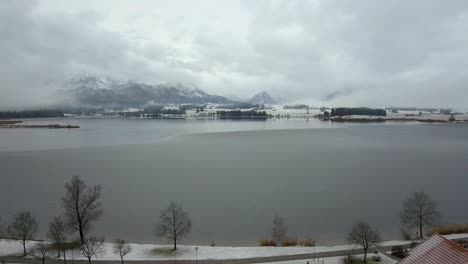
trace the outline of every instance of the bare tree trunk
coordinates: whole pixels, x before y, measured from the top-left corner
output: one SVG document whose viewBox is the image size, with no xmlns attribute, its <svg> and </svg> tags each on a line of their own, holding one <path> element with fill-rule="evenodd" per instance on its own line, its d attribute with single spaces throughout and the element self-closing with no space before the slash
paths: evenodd
<svg viewBox="0 0 468 264">
<path fill-rule="evenodd" d="M 176 214 L 174 210 L 172 211 L 173 217 L 173 228 L 174 244 L 174 251 L 178 250 L 177 249 L 177 239 L 176 222 Z"/>
<path fill-rule="evenodd" d="M 421 221 L 419 224 L 419 233 L 420 231 L 419 237 L 422 238 L 423 238 L 423 225 Z"/>
<path fill-rule="evenodd" d="M 124 264 L 123 257 L 121 257 L 121 264 Z"/>
<path fill-rule="evenodd" d="M 367 248 L 365 248 L 364 251 L 364 263 L 367 263 Z"/>
<path fill-rule="evenodd" d="M 63 256 L 64 264 L 67 264 L 66 257 L 66 249 L 67 248 L 63 247 Z"/>
<path fill-rule="evenodd" d="M 88 264 L 91 264 L 91 257 L 88 257 Z"/>
<path fill-rule="evenodd" d="M 79 221 L 79 232 L 81 244 L 84 244 L 85 243 L 84 234 L 82 226 L 81 219 Z"/>
<path fill-rule="evenodd" d="M 25 257 L 27 255 L 26 250 L 26 241 L 27 240 L 23 239 L 23 244 L 22 242 L 23 246 L 24 253 L 23 253 Z"/>
<path fill-rule="evenodd" d="M 79 232 L 81 244 L 83 244 L 85 243 L 83 229 L 82 225 L 82 221 L 80 213 L 78 206 L 79 205 L 74 205 L 76 206 L 75 208 L 78 222 Z"/>
</svg>

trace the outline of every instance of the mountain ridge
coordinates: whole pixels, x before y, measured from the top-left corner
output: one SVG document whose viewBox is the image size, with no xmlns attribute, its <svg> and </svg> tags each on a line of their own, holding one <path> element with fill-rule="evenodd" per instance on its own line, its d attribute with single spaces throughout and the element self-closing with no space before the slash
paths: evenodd
<svg viewBox="0 0 468 264">
<path fill-rule="evenodd" d="M 151 105 L 170 104 L 233 104 L 240 103 L 221 96 L 208 94 L 202 90 L 196 87 L 189 88 L 181 83 L 168 83 L 152 85 L 133 81 L 118 81 L 111 78 L 94 76 L 94 75 L 83 74 L 71 78 L 64 83 L 63 89 L 58 92 L 62 99 L 72 104 L 77 104 L 81 106 L 100 107 L 139 107 Z"/>
</svg>

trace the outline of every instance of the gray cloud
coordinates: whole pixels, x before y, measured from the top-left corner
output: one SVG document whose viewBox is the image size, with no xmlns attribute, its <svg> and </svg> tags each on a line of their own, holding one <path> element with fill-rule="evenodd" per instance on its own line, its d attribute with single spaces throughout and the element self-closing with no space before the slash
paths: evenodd
<svg viewBox="0 0 468 264">
<path fill-rule="evenodd" d="M 468 2 L 461 0 L 448 1 L 375 1 L 371 0 L 317 1 L 215 1 L 143 1 L 138 4 L 128 1 L 101 1 L 96 5 L 84 0 L 67 5 L 55 0 L 32 1 L 22 0 L 0 1 L 0 74 L 2 78 L 0 103 L 14 105 L 40 104 L 49 102 L 57 83 L 70 74 L 83 71 L 148 82 L 176 81 L 196 85 L 212 93 L 246 97 L 261 90 L 266 90 L 277 96 L 286 97 L 292 101 L 321 104 L 320 100 L 328 94 L 343 90 L 354 91 L 327 103 L 335 105 L 366 105 L 370 106 L 405 105 L 466 107 L 468 58 Z"/>
</svg>

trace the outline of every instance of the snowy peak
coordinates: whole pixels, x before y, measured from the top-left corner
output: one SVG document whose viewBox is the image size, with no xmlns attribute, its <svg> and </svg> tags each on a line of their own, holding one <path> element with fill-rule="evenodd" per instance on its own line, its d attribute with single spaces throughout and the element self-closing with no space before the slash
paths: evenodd
<svg viewBox="0 0 468 264">
<path fill-rule="evenodd" d="M 114 80 L 108 77 L 104 77 L 92 75 L 85 73 L 81 73 L 83 74 L 78 74 L 72 77 L 64 83 L 65 88 L 72 89 L 80 87 L 86 87 L 94 89 L 107 89 L 111 88 L 116 85 L 117 85 L 117 81 Z"/>
<path fill-rule="evenodd" d="M 276 104 L 279 102 L 276 100 L 265 91 L 261 91 L 263 92 L 258 93 L 255 95 L 250 99 L 249 100 L 250 103 L 257 104 Z"/>
</svg>

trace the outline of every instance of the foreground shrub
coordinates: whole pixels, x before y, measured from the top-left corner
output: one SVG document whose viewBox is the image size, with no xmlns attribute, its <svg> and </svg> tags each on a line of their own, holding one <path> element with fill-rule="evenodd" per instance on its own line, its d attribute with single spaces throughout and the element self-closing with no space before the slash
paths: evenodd
<svg viewBox="0 0 468 264">
<path fill-rule="evenodd" d="M 352 256 L 348 255 L 349 256 L 345 256 L 343 259 L 343 263 L 346 264 L 354 264 L 356 263 L 356 259 Z"/>
<path fill-rule="evenodd" d="M 314 247 L 315 245 L 315 241 L 313 241 L 310 239 L 305 239 L 303 240 L 299 240 L 299 242 L 298 242 L 300 246 L 307 247 Z"/>
<path fill-rule="evenodd" d="M 259 242 L 259 246 L 265 247 L 270 246 L 276 246 L 276 243 L 272 240 L 260 240 Z"/>
<path fill-rule="evenodd" d="M 443 235 L 456 234 L 464 233 L 468 233 L 468 224 L 455 224 L 451 225 L 442 225 L 435 227 L 428 232 L 427 235 L 432 235 L 436 233 Z"/>
<path fill-rule="evenodd" d="M 304 247 L 314 247 L 315 245 L 315 241 L 310 240 L 312 239 L 307 239 L 299 240 L 295 238 L 287 238 L 289 239 L 285 239 L 279 244 L 272 240 L 260 240 L 259 242 L 259 246 L 266 247 L 282 246 L 283 247 L 303 246 Z"/>
<path fill-rule="evenodd" d="M 468 240 L 456 240 L 458 241 L 453 241 L 455 242 L 462 247 L 468 249 Z"/>
<path fill-rule="evenodd" d="M 396 257 L 402 259 L 408 256 L 406 252 L 402 246 L 393 246 L 391 249 L 391 255 Z"/>
</svg>

